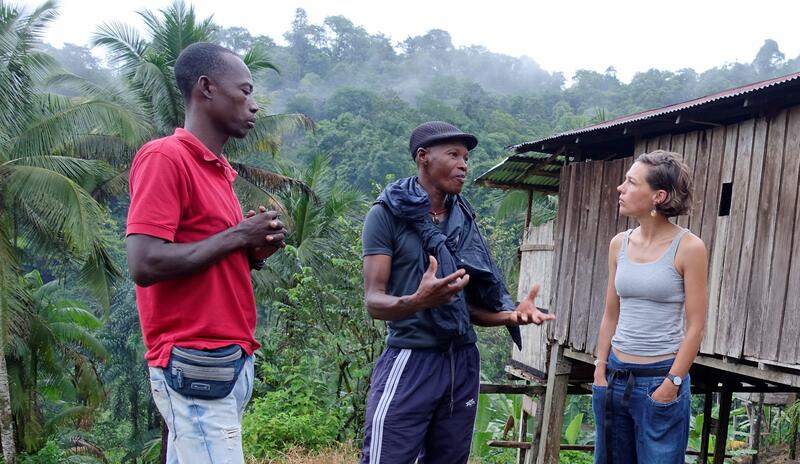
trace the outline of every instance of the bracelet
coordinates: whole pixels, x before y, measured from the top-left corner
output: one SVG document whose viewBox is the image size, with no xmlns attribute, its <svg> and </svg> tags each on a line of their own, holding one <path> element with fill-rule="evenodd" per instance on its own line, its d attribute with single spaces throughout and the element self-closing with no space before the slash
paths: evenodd
<svg viewBox="0 0 800 464">
<path fill-rule="evenodd" d="M 600 365 L 598 364 L 603 364 L 607 365 L 608 363 L 607 361 L 596 359 L 593 364 L 596 366 Z"/>
</svg>

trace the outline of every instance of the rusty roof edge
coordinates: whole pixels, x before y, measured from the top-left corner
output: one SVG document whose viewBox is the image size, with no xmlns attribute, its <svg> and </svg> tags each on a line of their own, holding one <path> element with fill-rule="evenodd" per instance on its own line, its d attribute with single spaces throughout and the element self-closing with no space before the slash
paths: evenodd
<svg viewBox="0 0 800 464">
<path fill-rule="evenodd" d="M 732 88 L 683 102 L 658 108 L 645 110 L 640 112 L 622 116 L 600 123 L 564 132 L 544 138 L 508 146 L 505 148 L 519 155 L 532 151 L 539 151 L 528 148 L 534 145 L 546 143 L 563 137 L 587 133 L 615 127 L 627 123 L 637 122 L 687 109 L 694 108 L 721 100 L 735 97 L 793 81 L 800 78 L 800 71 L 791 74 L 744 85 Z"/>
</svg>

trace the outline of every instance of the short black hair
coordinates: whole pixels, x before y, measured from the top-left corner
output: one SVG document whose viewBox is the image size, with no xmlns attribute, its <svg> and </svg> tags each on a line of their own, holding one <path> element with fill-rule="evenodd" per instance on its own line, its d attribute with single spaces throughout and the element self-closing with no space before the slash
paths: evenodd
<svg viewBox="0 0 800 464">
<path fill-rule="evenodd" d="M 177 85 L 185 100 L 188 101 L 191 95 L 192 88 L 201 75 L 205 75 L 211 77 L 224 70 L 226 66 L 223 56 L 227 54 L 237 56 L 233 51 L 218 45 L 206 42 L 199 42 L 190 45 L 183 49 L 177 59 L 174 66 L 174 71 Z"/>
</svg>

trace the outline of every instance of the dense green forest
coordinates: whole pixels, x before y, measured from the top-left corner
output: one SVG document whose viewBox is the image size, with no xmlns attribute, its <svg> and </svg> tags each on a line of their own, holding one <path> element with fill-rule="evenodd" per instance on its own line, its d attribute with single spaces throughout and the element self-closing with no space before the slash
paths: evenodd
<svg viewBox="0 0 800 464">
<path fill-rule="evenodd" d="M 254 73 L 261 112 L 256 128 L 245 140 L 230 144 L 226 151 L 240 175 L 236 188 L 245 210 L 263 203 L 282 211 L 291 232 L 286 249 L 270 259 L 267 269 L 254 273 L 259 316 L 255 395 L 244 418 L 246 450 L 255 462 L 286 458 L 288 450 L 342 449 L 353 456 L 360 440 L 370 372 L 383 346 L 384 324 L 370 320 L 363 308 L 360 248 L 361 221 L 370 203 L 387 181 L 414 173 L 407 147 L 410 130 L 425 120 L 446 120 L 478 136 L 480 143 L 470 159 L 470 176 L 474 178 L 504 158 L 506 146 L 633 112 L 679 102 L 719 90 L 800 70 L 800 57 L 785 57 L 776 42 L 767 39 L 751 63 L 729 63 L 704 71 L 643 69 L 628 84 L 618 80 L 612 67 L 601 73 L 583 69 L 570 76 L 544 70 L 531 59 L 505 56 L 480 47 L 454 47 L 446 30 L 433 30 L 397 43 L 337 15 L 313 25 L 299 8 L 290 29 L 273 37 L 253 36 L 246 29 L 217 27 L 212 18 L 198 18 L 190 6 L 179 1 L 161 11 L 141 11 L 146 27 L 142 31 L 121 23 L 97 24 L 90 46 L 102 49 L 109 61 L 99 61 L 86 46 L 68 44 L 58 49 L 41 41 L 58 10 L 52 3 L 25 11 L 0 0 L 0 383 L 0 428 L 5 459 L 23 462 L 160 462 L 164 426 L 151 400 L 132 283 L 127 274 L 124 243 L 128 167 L 138 146 L 183 124 L 183 107 L 170 68 L 181 49 L 196 41 L 213 41 L 237 51 Z M 526 208 L 518 195 L 469 186 L 465 192 L 477 209 L 481 225 L 512 289 L 516 289 L 517 253 Z M 488 450 L 482 443 L 499 433 L 507 417 L 520 407 L 510 397 L 482 398 L 474 451 L 476 462 L 509 462 L 510 451 Z M 500 381 L 511 344 L 503 330 L 479 330 L 484 379 Z M 591 443 L 590 407 L 578 398 L 567 408 L 565 442 Z M 771 445 L 788 441 L 789 425 L 797 410 L 776 410 Z M 553 216 L 553 199 L 539 196 L 534 217 L 541 221 Z M 586 454 L 564 454 L 564 462 L 586 462 Z M 742 440 L 745 428 L 731 432 L 732 441 Z"/>
</svg>

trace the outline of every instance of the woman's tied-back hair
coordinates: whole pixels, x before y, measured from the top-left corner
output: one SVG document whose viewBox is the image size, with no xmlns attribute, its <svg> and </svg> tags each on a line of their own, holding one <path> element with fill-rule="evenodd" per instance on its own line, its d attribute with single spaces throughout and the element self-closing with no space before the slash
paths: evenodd
<svg viewBox="0 0 800 464">
<path fill-rule="evenodd" d="M 666 217 L 674 217 L 689 213 L 692 202 L 692 181 L 687 166 L 682 162 L 679 154 L 662 150 L 657 150 L 637 156 L 636 160 L 649 168 L 645 179 L 653 190 L 663 190 L 667 192 L 667 197 L 663 202 L 655 206 L 657 212 Z"/>
</svg>

